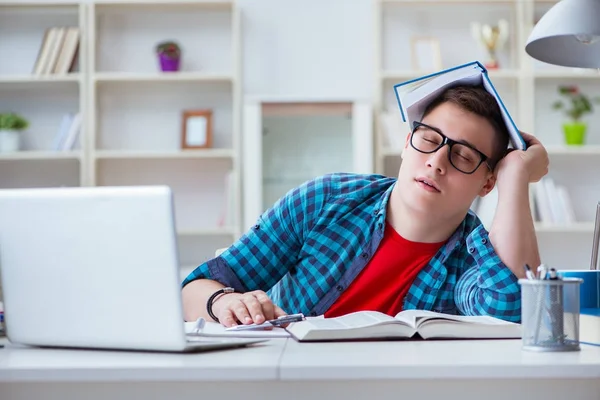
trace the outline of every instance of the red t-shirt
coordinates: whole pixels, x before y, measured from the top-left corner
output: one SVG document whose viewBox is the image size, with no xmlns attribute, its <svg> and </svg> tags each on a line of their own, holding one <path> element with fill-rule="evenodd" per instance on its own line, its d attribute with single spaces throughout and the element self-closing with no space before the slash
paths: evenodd
<svg viewBox="0 0 600 400">
<path fill-rule="evenodd" d="M 385 232 L 381 243 L 373 257 L 347 289 L 324 314 L 326 318 L 339 316 L 353 312 L 366 310 L 379 311 L 392 316 L 401 311 L 404 298 L 417 275 L 427 264 L 444 243 L 420 243 L 407 240 L 402 237 L 386 222 Z"/>
</svg>

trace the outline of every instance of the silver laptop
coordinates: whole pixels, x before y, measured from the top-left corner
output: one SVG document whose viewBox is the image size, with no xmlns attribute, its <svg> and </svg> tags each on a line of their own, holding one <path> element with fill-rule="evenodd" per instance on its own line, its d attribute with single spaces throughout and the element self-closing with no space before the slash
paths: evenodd
<svg viewBox="0 0 600 400">
<path fill-rule="evenodd" d="M 179 352 L 210 350 L 244 346 L 264 341 L 260 339 L 191 337 L 186 335 L 184 326 L 173 201 L 171 190 L 164 186 L 130 187 L 0 189 L 0 276 L 2 280 L 7 337 L 14 343 L 37 346 L 140 350 Z"/>
</svg>

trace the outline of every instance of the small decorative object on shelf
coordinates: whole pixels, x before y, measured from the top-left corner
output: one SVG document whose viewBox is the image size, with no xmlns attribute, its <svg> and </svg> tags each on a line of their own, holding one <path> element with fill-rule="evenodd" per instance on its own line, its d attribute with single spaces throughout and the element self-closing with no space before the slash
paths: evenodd
<svg viewBox="0 0 600 400">
<path fill-rule="evenodd" d="M 500 67 L 498 59 L 498 52 L 503 48 L 507 41 L 509 33 L 509 26 L 508 21 L 503 19 L 499 20 L 497 25 L 482 24 L 478 22 L 473 22 L 471 25 L 471 31 L 473 38 L 485 48 L 488 54 L 488 59 L 483 65 L 488 69 L 497 69 Z"/>
<path fill-rule="evenodd" d="M 182 125 L 182 138 L 181 145 L 182 149 L 197 149 L 210 148 L 212 145 L 212 110 L 187 110 L 183 112 Z"/>
<path fill-rule="evenodd" d="M 166 41 L 159 43 L 156 47 L 156 53 L 159 59 L 160 67 L 163 72 L 172 72 L 179 71 L 180 67 L 181 54 L 181 50 L 179 46 L 176 42 L 172 41 Z"/>
<path fill-rule="evenodd" d="M 565 114 L 569 118 L 568 122 L 563 123 L 563 130 L 566 145 L 583 145 L 585 141 L 585 137 L 587 128 L 587 124 L 580 120 L 585 114 L 594 112 L 591 103 L 587 96 L 580 92 L 579 88 L 573 84 L 569 86 L 559 86 L 558 90 L 561 96 L 566 97 L 567 101 L 559 100 L 552 104 L 555 110 L 564 110 Z M 600 103 L 600 96 L 593 99 L 593 103 Z"/>
<path fill-rule="evenodd" d="M 0 153 L 14 152 L 20 150 L 20 132 L 29 126 L 29 122 L 23 117 L 15 113 L 8 113 L 0 114 Z"/>
</svg>

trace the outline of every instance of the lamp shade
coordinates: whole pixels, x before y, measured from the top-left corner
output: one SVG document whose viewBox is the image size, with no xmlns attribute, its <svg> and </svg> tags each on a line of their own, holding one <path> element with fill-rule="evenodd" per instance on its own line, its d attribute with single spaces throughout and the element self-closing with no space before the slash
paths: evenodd
<svg viewBox="0 0 600 400">
<path fill-rule="evenodd" d="M 530 56 L 540 61 L 561 66 L 585 68 L 600 68 L 600 0 L 561 0 L 546 13 L 535 26 L 528 39 L 525 49 Z"/>
</svg>

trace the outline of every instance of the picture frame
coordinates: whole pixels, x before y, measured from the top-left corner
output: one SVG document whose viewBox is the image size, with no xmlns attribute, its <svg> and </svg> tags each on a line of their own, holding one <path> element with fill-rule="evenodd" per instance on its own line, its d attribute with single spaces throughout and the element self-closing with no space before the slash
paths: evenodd
<svg viewBox="0 0 600 400">
<path fill-rule="evenodd" d="M 203 109 L 199 110 L 184 110 L 182 116 L 181 149 L 204 149 L 212 147 L 212 111 L 207 109 Z"/>
<path fill-rule="evenodd" d="M 440 43 L 438 39 L 434 37 L 418 36 L 411 38 L 411 50 L 412 66 L 415 71 L 425 71 L 429 72 L 441 70 L 442 67 Z"/>
</svg>

